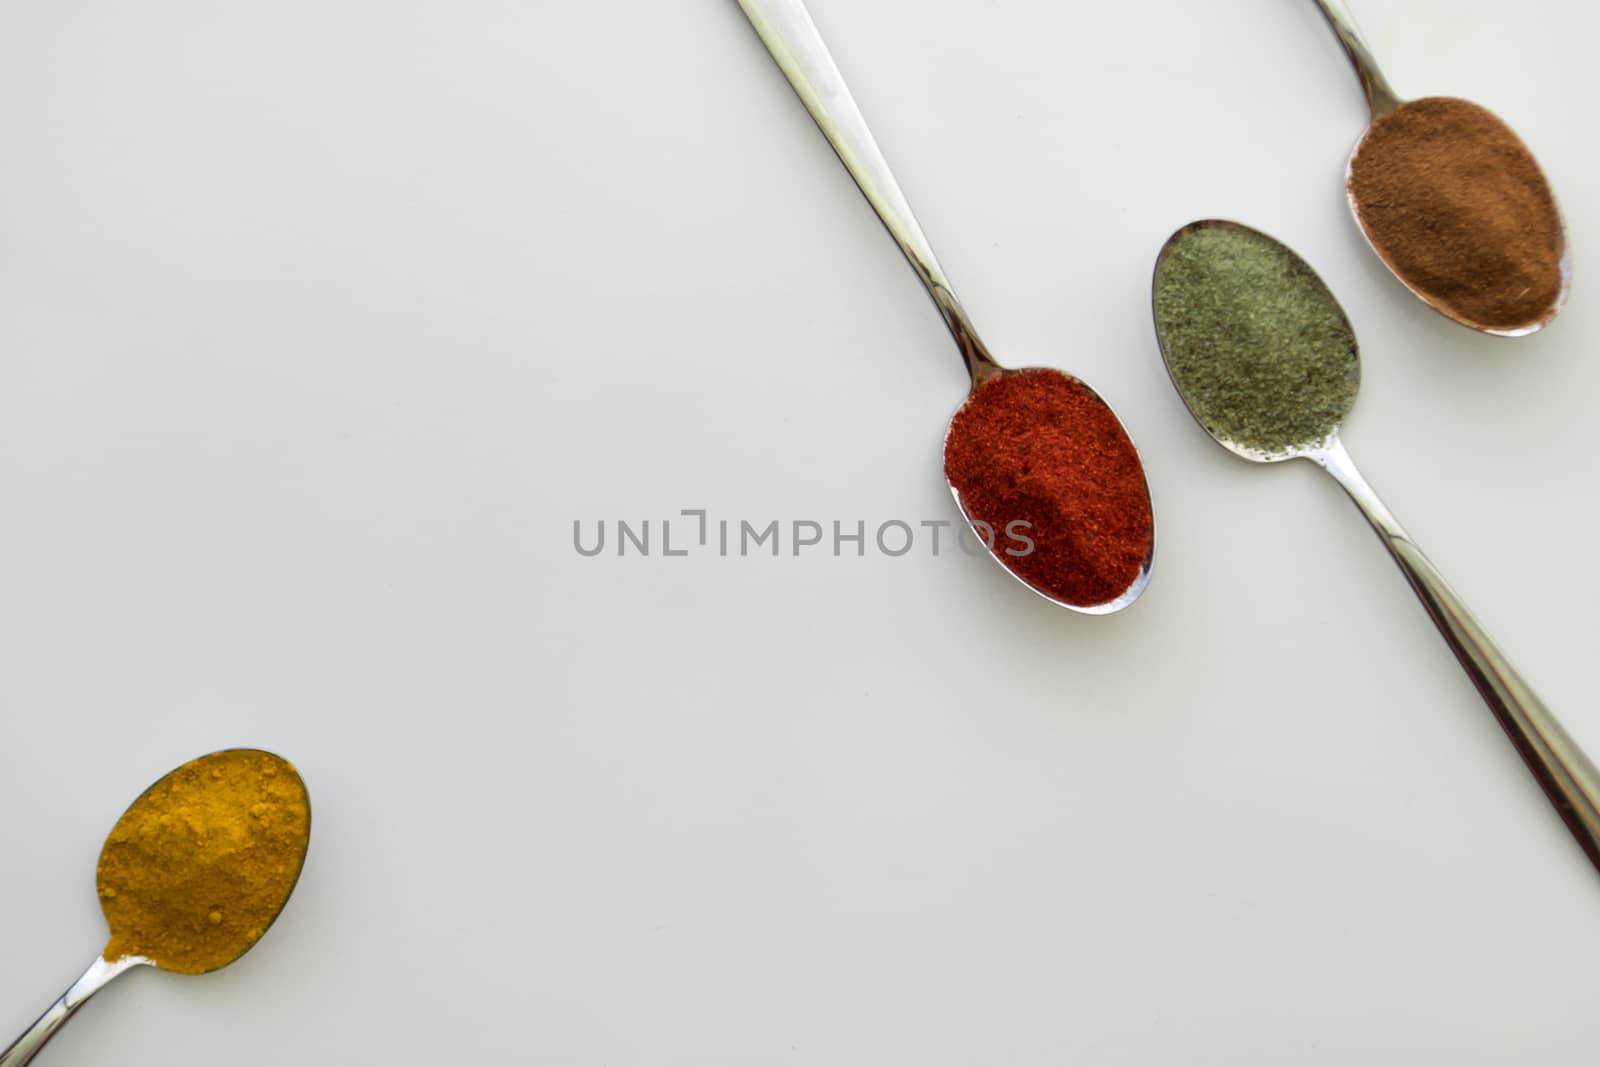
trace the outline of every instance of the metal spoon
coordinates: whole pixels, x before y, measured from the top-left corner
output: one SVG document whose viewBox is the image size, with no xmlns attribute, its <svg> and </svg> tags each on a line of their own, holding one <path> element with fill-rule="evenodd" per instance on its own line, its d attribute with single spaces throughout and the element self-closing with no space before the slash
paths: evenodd
<svg viewBox="0 0 1600 1067">
<path fill-rule="evenodd" d="M 1561 224 L 1562 253 L 1560 259 L 1561 287 L 1555 300 L 1537 319 L 1512 327 L 1489 326 L 1471 320 L 1405 278 L 1362 220 L 1350 182 L 1351 172 L 1356 158 L 1372 132 L 1370 123 L 1351 154 L 1346 173 L 1347 198 L 1352 212 L 1369 245 L 1394 276 L 1424 303 L 1453 321 L 1483 333 L 1509 337 L 1523 336 L 1538 332 L 1553 321 L 1567 302 L 1571 284 L 1571 251 L 1564 220 Z M 1356 72 L 1369 103 L 1371 122 L 1375 123 L 1399 110 L 1407 104 L 1395 91 L 1380 70 L 1368 46 L 1356 26 L 1353 16 L 1341 0 L 1314 0 L 1318 8 L 1334 32 Z"/>
<path fill-rule="evenodd" d="M 975 330 L 812 19 L 802 0 L 737 0 L 778 65 L 920 279 L 941 314 L 962 355 L 970 377 L 972 393 L 992 379 L 1023 371 L 1004 368 L 993 358 Z M 1007 571 L 1045 600 L 1084 614 L 1103 615 L 1118 612 L 1137 600 L 1148 584 L 1154 553 L 1153 535 L 1150 550 L 1136 578 L 1125 591 L 1109 602 L 1087 606 L 1066 602 L 1031 584 L 1007 566 Z M 1051 368 L 1032 368 L 1028 371 L 1061 374 L 1105 404 L 1083 381 Z M 972 518 L 952 485 L 958 507 L 970 522 Z M 990 554 L 1004 566 L 1005 561 L 991 544 Z"/>
<path fill-rule="evenodd" d="M 1340 438 L 1337 424 L 1323 441 L 1272 451 L 1243 446 L 1210 429 L 1173 370 L 1169 341 L 1158 313 L 1155 328 L 1175 386 L 1199 423 L 1221 446 L 1249 461 L 1270 463 L 1299 458 L 1315 462 L 1341 485 L 1378 535 L 1524 761 L 1591 861 L 1600 868 L 1600 772 L 1516 671 L 1437 570 L 1358 471 Z M 1231 229 L 1277 245 L 1273 239 L 1241 224 L 1209 219 L 1183 228 L 1166 243 L 1155 267 L 1158 280 L 1169 257 L 1190 235 L 1210 229 Z M 1348 335 L 1350 359 L 1358 359 L 1354 332 L 1332 294 L 1322 287 L 1331 310 L 1336 313 Z M 1342 424 L 1350 405 L 1335 420 Z"/>
<path fill-rule="evenodd" d="M 23 1067 L 28 1064 L 80 1007 L 114 979 L 140 966 L 170 969 L 158 961 L 134 954 L 107 960 L 108 951 L 93 962 L 88 969 L 31 1027 L 0 1055 L 0 1067 Z M 219 757 L 258 755 L 273 759 L 292 776 L 291 786 L 304 795 L 304 786 L 290 764 L 279 757 L 255 750 L 229 750 L 207 756 L 178 768 L 155 783 L 141 796 L 141 800 L 168 785 L 180 773 Z M 262 927 L 262 934 L 282 911 L 298 880 L 300 869 L 299 865 L 285 883 L 272 915 Z M 243 945 L 234 956 L 212 970 L 230 965 L 258 942 L 251 941 Z M 103 900 L 102 905 L 112 929 L 114 945 L 118 935 L 117 923 Z M 138 804 L 137 799 L 118 823 L 119 828 L 130 818 Z M 174 878 L 181 878 L 184 871 L 167 872 Z M 306 853 L 303 842 L 299 857 L 302 864 Z M 108 849 L 117 832 L 115 828 L 107 842 Z M 309 816 L 306 823 L 307 839 L 309 835 Z"/>
</svg>

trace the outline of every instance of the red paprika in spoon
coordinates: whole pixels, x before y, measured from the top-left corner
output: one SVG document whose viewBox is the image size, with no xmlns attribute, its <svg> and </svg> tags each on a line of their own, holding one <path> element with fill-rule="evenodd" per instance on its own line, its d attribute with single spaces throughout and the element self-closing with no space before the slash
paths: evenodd
<svg viewBox="0 0 1600 1067">
<path fill-rule="evenodd" d="M 1154 546 L 1154 524 L 1147 484 L 1136 448 L 1114 413 L 1095 393 L 1077 379 L 1051 369 L 1034 368 L 993 377 L 977 387 L 952 421 L 945 445 L 945 473 L 968 520 L 1004 535 L 996 557 L 1026 584 L 1046 596 L 1079 608 L 1111 607 L 1138 595 Z M 1031 551 L 1017 535 L 1033 543 Z"/>
</svg>

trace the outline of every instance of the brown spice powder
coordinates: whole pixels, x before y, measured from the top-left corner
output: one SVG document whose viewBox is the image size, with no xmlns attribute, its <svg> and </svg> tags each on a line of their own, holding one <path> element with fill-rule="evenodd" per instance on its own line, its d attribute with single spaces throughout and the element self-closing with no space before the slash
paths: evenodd
<svg viewBox="0 0 1600 1067">
<path fill-rule="evenodd" d="M 1359 218 L 1370 239 L 1403 280 L 1461 318 L 1491 329 L 1514 329 L 1537 323 L 1558 303 L 1562 288 L 1561 263 L 1565 242 L 1557 201 L 1536 161 L 1515 133 L 1492 113 L 1463 99 L 1436 97 L 1412 101 L 1374 123 L 1352 158 L 1349 184 Z"/>
</svg>

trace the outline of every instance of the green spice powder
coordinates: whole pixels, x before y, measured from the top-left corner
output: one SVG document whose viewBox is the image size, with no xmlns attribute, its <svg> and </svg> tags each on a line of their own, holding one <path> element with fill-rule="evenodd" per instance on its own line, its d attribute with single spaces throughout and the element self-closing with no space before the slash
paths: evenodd
<svg viewBox="0 0 1600 1067">
<path fill-rule="evenodd" d="M 1354 404 L 1359 378 L 1357 349 L 1353 335 L 1334 297 L 1309 266 L 1293 252 L 1265 234 L 1226 225 L 1203 224 L 1175 234 L 1157 266 L 1154 297 L 1155 319 L 1166 361 L 1177 388 L 1196 417 L 1217 438 L 1272 454 L 1321 442 L 1338 426 Z"/>
</svg>

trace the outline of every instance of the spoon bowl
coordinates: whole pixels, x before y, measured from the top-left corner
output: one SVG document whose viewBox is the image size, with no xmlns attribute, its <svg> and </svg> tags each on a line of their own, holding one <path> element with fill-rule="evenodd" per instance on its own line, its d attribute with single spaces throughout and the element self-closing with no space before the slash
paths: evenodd
<svg viewBox="0 0 1600 1067">
<path fill-rule="evenodd" d="M 994 525 L 970 507 L 952 478 L 947 461 L 946 481 L 963 519 L 1010 576 L 1030 591 L 1053 604 L 1088 616 L 1111 615 L 1125 609 L 1139 599 L 1150 581 L 1156 537 L 1148 484 L 1140 479 L 1144 513 L 1149 515 L 1150 528 L 1146 550 L 1137 564 L 1132 579 L 1107 598 L 1095 603 L 1084 603 L 1062 598 L 1050 583 L 1039 579 L 1026 564 L 1026 555 L 1007 561 L 1001 553 L 1016 550 L 999 548 Z M 1004 379 L 1034 375 L 1047 375 L 1060 380 L 1060 385 L 1080 394 L 1096 406 L 1091 416 L 1110 421 L 1107 431 L 1131 442 L 1131 436 L 1109 405 L 1091 387 L 1075 376 L 1051 367 L 1001 368 L 997 366 L 980 377 L 952 418 L 946 429 L 944 451 L 948 459 L 953 450 L 960 451 L 964 417 L 983 388 Z M 1116 515 L 1103 516 L 1094 524 L 1115 523 Z"/>
<path fill-rule="evenodd" d="M 135 799 L 107 837 L 97 867 L 101 905 L 112 935 L 104 959 L 140 958 L 170 973 L 207 974 L 232 964 L 252 948 L 277 919 L 297 885 L 309 847 L 310 801 L 303 781 L 289 761 L 258 749 L 231 749 L 206 755 L 169 772 Z M 186 915 L 176 926 L 171 918 L 191 910 L 189 899 L 203 890 L 208 895 L 203 914 Z M 156 849 L 169 861 L 161 870 L 142 875 L 138 869 Z M 270 848 L 283 862 L 266 862 L 257 855 Z M 216 872 L 205 884 L 195 872 L 203 870 Z"/>
<path fill-rule="evenodd" d="M 1194 419 L 1214 441 L 1238 457 L 1257 463 L 1277 463 L 1295 459 L 1315 459 L 1337 435 L 1337 429 L 1353 408 L 1360 381 L 1359 349 L 1352 324 L 1324 281 L 1287 246 L 1246 225 L 1227 219 L 1204 219 L 1183 226 L 1170 237 L 1158 255 L 1152 281 L 1152 304 L 1157 316 L 1157 334 L 1168 376 Z M 1345 364 L 1338 372 L 1349 380 L 1350 391 L 1315 427 L 1323 432 L 1304 435 L 1302 440 L 1245 441 L 1207 406 L 1190 402 L 1203 386 L 1184 374 L 1178 352 L 1169 343 L 1169 333 L 1161 327 L 1160 283 L 1176 257 L 1210 233 L 1232 234 L 1262 243 L 1285 261 L 1297 263 L 1300 281 L 1313 295 L 1325 299 L 1325 307 L 1339 336 L 1341 357 L 1348 353 Z M 1300 402 L 1295 392 L 1279 398 L 1279 404 Z M 1283 415 L 1280 410 L 1268 414 Z"/>
<path fill-rule="evenodd" d="M 1369 107 L 1370 121 L 1348 158 L 1345 170 L 1346 200 L 1366 243 L 1395 278 L 1418 299 L 1443 316 L 1476 331 L 1494 336 L 1519 337 L 1536 333 L 1553 322 L 1567 302 L 1571 290 L 1572 256 L 1566 223 L 1548 181 L 1533 156 L 1505 123 L 1477 104 L 1438 96 L 1408 101 L 1397 94 L 1381 70 L 1342 0 L 1316 0 L 1319 10 L 1336 35 L 1362 85 Z M 1479 151 L 1474 167 L 1493 167 L 1504 176 L 1517 163 L 1526 171 L 1523 182 L 1529 194 L 1517 209 L 1556 234 L 1553 262 L 1543 261 L 1547 270 L 1553 266 L 1554 276 L 1545 273 L 1537 289 L 1550 295 L 1533 309 L 1490 317 L 1482 293 L 1467 306 L 1422 281 L 1423 276 L 1436 276 L 1435 263 L 1422 270 L 1420 264 L 1405 264 L 1375 230 L 1357 191 L 1357 167 L 1364 150 L 1381 150 L 1382 130 L 1399 122 L 1421 121 L 1422 109 L 1449 106 L 1461 114 L 1471 114 L 1481 128 L 1497 130 L 1500 148 L 1495 152 Z M 1510 272 L 1505 279 L 1505 293 L 1526 286 L 1527 279 Z M 1451 136 L 1458 151 L 1468 152 L 1485 147 L 1472 140 Z M 1426 183 L 1432 175 L 1424 171 L 1415 178 Z M 1515 200 L 1502 203 L 1504 210 L 1513 210 Z M 1441 249 L 1448 236 L 1434 236 Z M 1433 135 L 1445 138 L 1437 128 Z"/>
<path fill-rule="evenodd" d="M 1359 360 L 1354 331 L 1335 298 L 1307 264 L 1284 245 L 1247 226 L 1211 220 L 1182 228 L 1169 241 L 1157 261 L 1153 306 L 1158 341 L 1174 385 L 1202 428 L 1233 454 L 1257 462 L 1309 459 L 1333 477 L 1367 519 L 1515 748 L 1590 861 L 1600 869 L 1600 772 L 1518 673 L 1439 572 L 1359 472 L 1341 440 L 1340 427 L 1354 402 Z M 1208 251 L 1205 242 L 1220 233 L 1240 252 L 1272 265 L 1247 293 L 1220 284 L 1229 275 L 1219 267 L 1215 290 L 1185 301 L 1192 285 L 1206 285 L 1205 262 L 1196 265 L 1190 255 L 1226 260 L 1229 248 Z M 1282 310 L 1308 303 L 1327 329 L 1317 345 L 1274 350 L 1255 341 L 1274 334 L 1258 332 L 1263 318 L 1281 317 L 1284 325 L 1298 327 L 1305 317 Z M 1323 387 L 1301 394 L 1306 405 L 1315 405 L 1315 418 L 1295 422 L 1283 405 L 1294 401 L 1295 389 L 1273 389 L 1274 382 L 1319 382 Z M 1295 426 L 1276 440 L 1241 441 L 1224 430 L 1227 425 L 1255 425 Z M 1249 343 L 1233 346 L 1210 331 L 1210 314 L 1223 324 L 1230 322 Z M 1295 290 L 1296 302 L 1278 303 L 1271 287 L 1274 272 L 1281 287 Z M 1234 389 L 1224 394 L 1213 389 L 1217 374 L 1235 376 Z M 1288 360 L 1283 374 L 1274 380 L 1272 363 Z M 1349 393 L 1326 386 L 1349 380 Z M 1336 398 L 1330 405 L 1320 402 L 1325 393 Z"/>
</svg>

